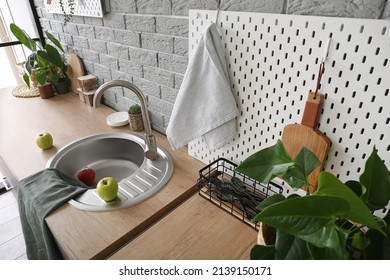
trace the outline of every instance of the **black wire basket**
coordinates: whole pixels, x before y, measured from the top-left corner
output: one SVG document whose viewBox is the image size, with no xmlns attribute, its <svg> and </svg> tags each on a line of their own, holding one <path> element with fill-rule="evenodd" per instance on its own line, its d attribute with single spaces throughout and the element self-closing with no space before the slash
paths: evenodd
<svg viewBox="0 0 390 280">
<path fill-rule="evenodd" d="M 235 171 L 236 164 L 224 158 L 219 158 L 200 170 L 199 173 L 199 178 L 197 182 L 198 192 L 200 196 L 206 199 L 232 215 L 238 219 L 252 227 L 257 231 L 259 227 L 259 223 L 251 220 L 260 212 L 255 207 L 266 198 L 273 195 L 282 193 L 283 188 L 272 182 L 267 185 L 264 185 L 252 179 L 247 176 Z"/>
</svg>

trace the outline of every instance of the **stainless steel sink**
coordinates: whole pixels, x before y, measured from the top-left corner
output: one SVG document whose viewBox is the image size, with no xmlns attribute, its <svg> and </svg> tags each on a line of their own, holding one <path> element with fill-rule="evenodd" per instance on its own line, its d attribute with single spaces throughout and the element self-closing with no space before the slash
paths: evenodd
<svg viewBox="0 0 390 280">
<path fill-rule="evenodd" d="M 150 197 L 161 189 L 169 180 L 173 171 L 173 162 L 171 157 L 167 151 L 161 147 L 157 147 L 157 151 L 158 155 L 157 159 L 152 160 L 145 158 L 145 140 L 141 137 L 137 135 L 128 133 L 103 133 L 89 136 L 75 141 L 60 149 L 48 162 L 46 168 L 56 168 L 69 176 L 75 177 L 78 171 L 87 166 L 94 169 L 96 172 L 95 184 L 89 190 L 69 201 L 71 205 L 82 210 L 95 211 L 107 211 L 125 208 L 140 202 Z M 107 203 L 99 198 L 96 192 L 96 184 L 102 177 L 113 177 L 118 180 L 119 190 L 117 198 L 113 202 Z"/>
</svg>

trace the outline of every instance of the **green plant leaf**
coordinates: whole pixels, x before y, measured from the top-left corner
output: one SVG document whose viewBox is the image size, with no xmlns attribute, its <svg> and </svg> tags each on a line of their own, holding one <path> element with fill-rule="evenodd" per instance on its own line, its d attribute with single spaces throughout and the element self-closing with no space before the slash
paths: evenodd
<svg viewBox="0 0 390 280">
<path fill-rule="evenodd" d="M 290 168 L 283 176 L 283 178 L 293 189 L 297 190 L 303 186 L 309 186 L 308 177 L 312 171 L 320 165 L 320 162 L 316 155 L 309 150 L 307 148 L 303 147 L 298 154 L 294 160 L 295 164 L 293 168 Z"/>
<path fill-rule="evenodd" d="M 386 236 L 384 242 L 384 254 L 383 259 L 390 260 L 390 228 L 386 228 Z"/>
<path fill-rule="evenodd" d="M 317 232 L 330 223 L 334 223 L 336 217 L 350 210 L 350 207 L 344 199 L 335 197 L 323 196 L 305 196 L 303 197 L 296 197 L 279 202 L 265 208 L 256 216 L 256 220 L 261 221 L 269 225 L 293 235 L 299 236 L 311 234 Z"/>
<path fill-rule="evenodd" d="M 311 244 L 308 244 L 310 253 L 311 253 L 312 259 L 321 260 L 348 260 L 350 255 L 346 248 L 347 240 L 348 236 L 350 232 L 347 230 L 343 229 L 339 227 L 336 227 L 336 231 L 338 236 L 338 241 L 340 245 L 335 247 L 318 247 Z"/>
<path fill-rule="evenodd" d="M 365 165 L 365 169 L 359 180 L 366 190 L 362 196 L 362 200 L 366 203 L 371 210 L 377 210 L 385 207 L 389 203 L 390 197 L 390 180 L 389 171 L 381 158 L 378 156 L 377 151 L 374 147 L 372 152 L 370 156 L 367 160 Z"/>
<path fill-rule="evenodd" d="M 58 83 L 59 78 L 58 75 L 51 73 L 49 75 L 49 79 L 52 84 L 57 85 Z"/>
<path fill-rule="evenodd" d="M 280 202 L 286 199 L 286 198 L 284 195 L 280 194 L 276 194 L 271 196 L 270 196 L 265 199 L 257 205 L 256 209 L 260 211 L 264 209 L 264 208 L 269 206 L 278 202 Z M 256 217 L 252 220 L 256 221 Z"/>
<path fill-rule="evenodd" d="M 302 166 L 304 173 L 304 174 L 307 178 L 313 170 L 318 167 L 321 163 L 317 156 L 312 152 L 306 148 L 304 147 L 303 147 L 294 160 L 297 163 L 301 166 Z"/>
<path fill-rule="evenodd" d="M 35 52 L 37 49 L 37 45 L 35 41 L 23 30 L 13 23 L 10 24 L 10 29 L 11 31 L 18 40 L 24 45 L 32 51 Z"/>
<path fill-rule="evenodd" d="M 309 259 L 310 255 L 308 249 L 307 243 L 301 239 L 280 230 L 277 230 L 276 240 L 275 245 L 276 252 L 275 253 L 275 259 L 284 260 L 304 260 Z"/>
<path fill-rule="evenodd" d="M 359 197 L 344 184 L 332 174 L 327 172 L 320 172 L 318 179 L 318 186 L 317 191 L 312 195 L 317 196 L 326 196 L 336 198 L 341 198 L 349 203 L 350 209 L 346 212 L 340 213 L 340 217 L 344 218 L 369 227 L 377 230 L 383 233 L 380 226 L 371 213 L 367 207 Z M 337 203 L 335 201 L 330 203 Z"/>
<path fill-rule="evenodd" d="M 63 49 L 61 44 L 52 34 L 47 31 L 45 31 L 45 33 L 48 39 L 57 47 L 63 52 L 64 52 L 64 49 Z"/>
<path fill-rule="evenodd" d="M 364 250 L 368 247 L 370 243 L 370 239 L 366 237 L 360 231 L 353 234 L 352 242 L 352 246 L 360 250 Z M 380 234 L 379 231 L 378 234 Z"/>
<path fill-rule="evenodd" d="M 363 188 L 360 182 L 354 180 L 350 180 L 346 182 L 345 181 L 345 185 L 351 190 L 358 196 L 360 197 L 361 196 L 363 192 Z"/>
<path fill-rule="evenodd" d="M 250 156 L 241 163 L 236 169 L 236 171 L 246 175 L 253 179 L 262 183 L 267 184 L 271 180 L 277 176 L 282 176 L 294 163 L 289 155 L 285 149 L 281 141 L 279 139 L 275 145 L 274 145 L 259 151 Z"/>
<path fill-rule="evenodd" d="M 41 70 L 36 72 L 36 78 L 38 83 L 43 86 L 43 84 L 44 86 L 47 80 L 47 77 L 46 70 Z"/>
<path fill-rule="evenodd" d="M 26 73 L 23 74 L 23 79 L 27 86 L 30 88 L 30 78 L 28 74 Z"/>
<path fill-rule="evenodd" d="M 304 235 L 296 235 L 300 238 L 317 247 L 324 248 L 335 248 L 340 246 L 340 242 L 336 224 L 334 223 L 328 223 L 327 225 L 321 228 L 317 231 L 310 234 Z"/>
<path fill-rule="evenodd" d="M 338 259 L 343 260 L 349 258 L 349 254 L 346 248 L 346 243 L 349 232 L 338 227 L 336 227 L 337 238 L 340 245 L 332 248 L 326 247 L 321 248 L 314 245 L 305 241 L 300 238 L 278 230 L 277 232 L 276 245 L 275 243 L 276 252 L 275 254 L 277 259 L 292 259 L 299 260 L 308 259 L 327 260 Z"/>
<path fill-rule="evenodd" d="M 375 230 L 368 230 L 366 234 L 367 238 L 371 241 L 369 245 L 365 249 L 364 253 L 365 255 L 365 259 L 370 260 L 378 260 L 383 259 L 384 240 L 384 236 L 382 234 Z"/>
<path fill-rule="evenodd" d="M 44 59 L 50 63 L 62 69 L 64 63 L 63 62 L 62 58 L 57 49 L 50 45 L 46 45 L 45 50 L 46 48 L 46 52 L 41 50 L 38 50 L 37 53 L 40 57 Z"/>
<path fill-rule="evenodd" d="M 302 167 L 298 165 L 294 165 L 293 167 L 288 170 L 287 171 L 283 176 L 283 180 L 288 184 L 295 190 L 297 190 L 304 186 L 308 185 L 307 178 L 304 173 L 304 171 Z"/>
<path fill-rule="evenodd" d="M 258 245 L 256 244 L 251 250 L 250 255 L 250 259 L 253 260 L 274 260 L 275 258 L 275 247 L 273 246 L 268 246 Z"/>
<path fill-rule="evenodd" d="M 34 69 L 36 65 L 35 66 L 36 60 L 36 53 L 33 53 L 29 55 L 26 62 L 25 67 L 27 71 L 27 72 L 31 74 L 32 73 L 32 69 Z"/>
</svg>

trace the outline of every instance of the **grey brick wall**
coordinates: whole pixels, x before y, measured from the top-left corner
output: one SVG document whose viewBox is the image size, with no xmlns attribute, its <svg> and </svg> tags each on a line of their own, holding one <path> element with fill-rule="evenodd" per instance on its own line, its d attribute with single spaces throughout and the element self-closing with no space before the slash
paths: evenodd
<svg viewBox="0 0 390 280">
<path fill-rule="evenodd" d="M 205 0 L 109 0 L 109 13 L 105 14 L 103 18 L 94 18 L 74 16 L 68 26 L 63 26 L 63 15 L 46 13 L 43 4 L 43 0 L 35 0 L 42 27 L 55 35 L 61 42 L 68 53 L 75 53 L 80 56 L 87 72 L 98 76 L 100 84 L 112 79 L 122 79 L 132 82 L 142 90 L 146 96 L 153 128 L 164 133 L 169 121 L 170 115 L 188 63 L 188 10 L 193 9 L 217 9 L 233 11 L 244 11 L 268 13 L 280 13 L 308 15 L 385 19 L 390 19 L 390 6 L 389 1 L 383 0 Z M 137 102 L 134 94 L 125 89 L 115 88 L 104 94 L 104 103 L 118 111 L 127 110 L 129 106 Z"/>
</svg>

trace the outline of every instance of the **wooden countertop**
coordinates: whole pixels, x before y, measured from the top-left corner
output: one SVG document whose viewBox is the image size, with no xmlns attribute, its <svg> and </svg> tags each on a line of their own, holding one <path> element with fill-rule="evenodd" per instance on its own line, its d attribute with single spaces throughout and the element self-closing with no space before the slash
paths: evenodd
<svg viewBox="0 0 390 280">
<path fill-rule="evenodd" d="M 157 143 L 169 151 L 174 161 L 174 171 L 172 177 L 166 186 L 154 196 L 141 203 L 125 209 L 109 212 L 91 212 L 79 210 L 66 203 L 47 217 L 46 221 L 56 240 L 66 255 L 71 259 L 104 259 L 110 256 L 114 258 L 136 258 L 148 255 L 136 254 L 129 254 L 126 248 L 140 248 L 149 242 L 149 238 L 155 230 L 168 230 L 171 236 L 173 228 L 183 228 L 181 238 L 172 240 L 181 244 L 186 241 L 184 235 L 201 223 L 207 227 L 203 237 L 198 239 L 207 238 L 207 234 L 212 234 L 223 238 L 222 233 L 217 234 L 216 229 L 225 228 L 234 234 L 234 238 L 242 243 L 241 231 L 245 240 L 239 252 L 225 254 L 216 242 L 217 249 L 222 255 L 211 254 L 212 246 L 208 251 L 210 256 L 198 252 L 193 255 L 188 252 L 182 254 L 176 246 L 176 253 L 162 251 L 170 247 L 164 246 L 158 253 L 159 258 L 249 258 L 248 247 L 256 237 L 255 232 L 246 226 L 220 209 L 201 198 L 196 196 L 176 209 L 174 215 L 169 214 L 162 224 L 157 223 L 157 228 L 151 226 L 196 192 L 196 183 L 199 170 L 205 165 L 189 156 L 186 147 L 173 152 L 165 136 L 156 133 Z M 111 127 L 106 124 L 106 117 L 115 111 L 105 106 L 92 108 L 81 102 L 76 94 L 70 93 L 56 96 L 50 99 L 32 98 L 17 98 L 11 95 L 11 89 L 0 91 L 0 155 L 14 174 L 19 180 L 43 169 L 50 158 L 63 146 L 82 137 L 97 133 L 108 132 L 131 132 L 128 126 L 118 127 Z M 45 131 L 50 132 L 54 139 L 54 147 L 48 150 L 40 150 L 35 143 L 35 136 Z M 183 225 L 182 211 L 191 217 L 187 224 Z M 137 236 L 139 236 L 130 247 L 124 245 Z M 152 238 L 149 244 L 156 244 L 156 239 Z M 200 243 L 192 242 L 195 247 Z M 118 251 L 123 245 L 125 249 Z M 229 236 L 228 243 L 232 240 Z"/>
<path fill-rule="evenodd" d="M 232 260 L 241 259 L 248 260 L 250 256 L 250 251 L 256 242 L 257 232 L 252 228 L 208 201 L 200 196 L 196 194 L 165 217 L 110 257 L 109 259 L 119 260 L 128 259 L 149 259 L 160 260 L 167 259 L 174 260 L 178 259 L 187 260 Z"/>
</svg>

